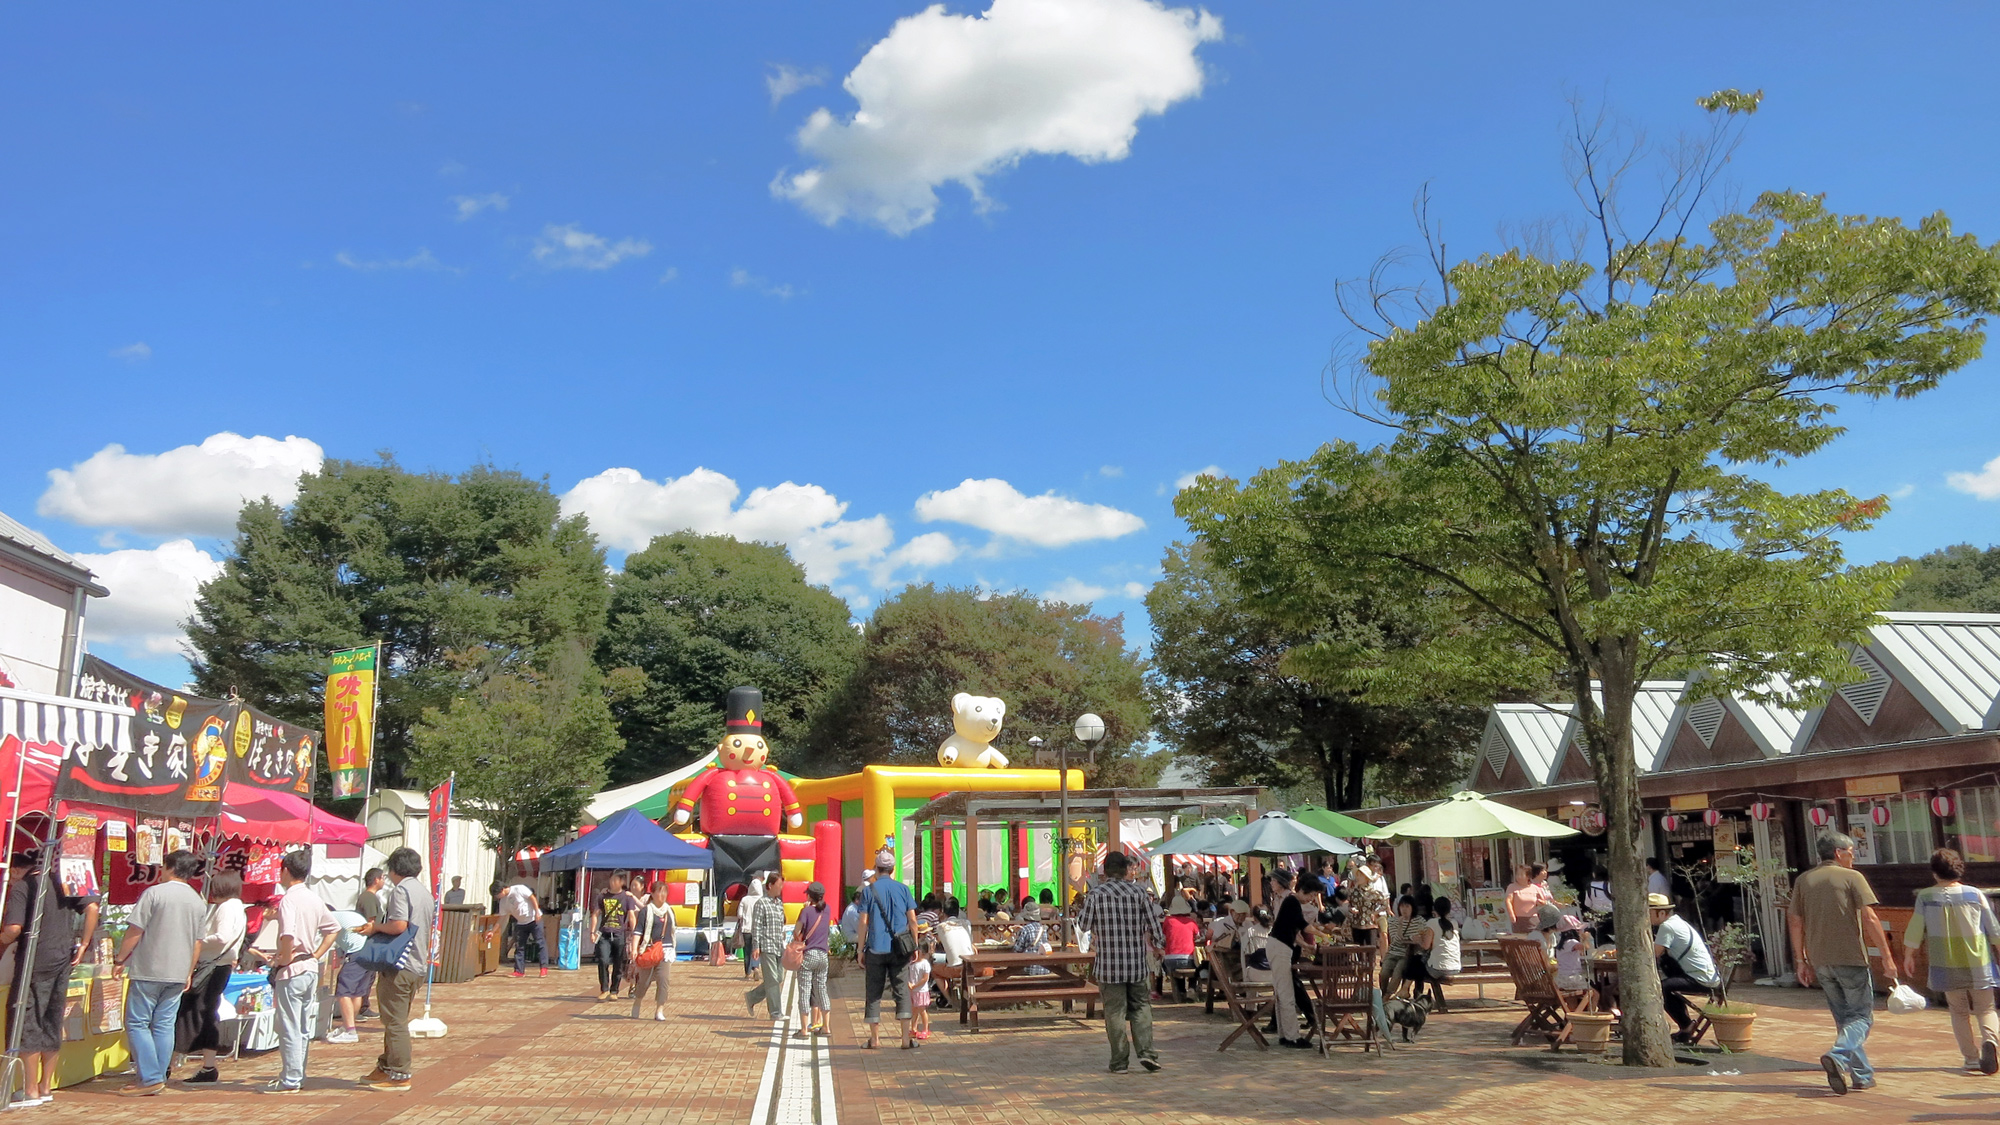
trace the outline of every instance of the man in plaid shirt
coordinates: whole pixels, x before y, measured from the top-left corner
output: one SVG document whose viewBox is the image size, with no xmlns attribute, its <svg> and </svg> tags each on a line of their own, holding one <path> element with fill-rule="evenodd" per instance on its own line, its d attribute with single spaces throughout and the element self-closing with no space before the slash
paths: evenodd
<svg viewBox="0 0 2000 1125">
<path fill-rule="evenodd" d="M 757 899 L 750 921 L 762 971 L 762 983 L 746 992 L 746 1005 L 753 1016 L 759 999 L 765 1000 L 772 1021 L 781 1018 L 784 997 L 782 951 L 787 941 L 785 909 L 781 896 L 782 884 L 780 873 L 772 872 L 765 879 L 765 893 Z"/>
<path fill-rule="evenodd" d="M 1127 1072 L 1134 1046 L 1141 1066 L 1152 1072 L 1162 1068 L 1152 1042 L 1150 956 L 1163 948 L 1163 910 L 1148 889 L 1128 879 L 1131 861 L 1121 852 L 1111 852 L 1103 859 L 1103 879 L 1087 894 L 1075 924 L 1090 934 L 1096 955 L 1095 974 L 1105 1012 L 1106 1029 L 1111 1051 L 1110 1072 Z"/>
</svg>

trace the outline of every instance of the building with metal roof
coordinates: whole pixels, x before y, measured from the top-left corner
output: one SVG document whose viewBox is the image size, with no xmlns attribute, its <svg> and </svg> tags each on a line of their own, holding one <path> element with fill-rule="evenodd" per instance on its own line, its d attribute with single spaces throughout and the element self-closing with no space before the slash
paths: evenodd
<svg viewBox="0 0 2000 1125">
<path fill-rule="evenodd" d="M 88 598 L 108 595 L 89 569 L 34 530 L 0 512 L 0 686 L 51 695 L 73 695 L 83 651 L 83 624 Z"/>
</svg>

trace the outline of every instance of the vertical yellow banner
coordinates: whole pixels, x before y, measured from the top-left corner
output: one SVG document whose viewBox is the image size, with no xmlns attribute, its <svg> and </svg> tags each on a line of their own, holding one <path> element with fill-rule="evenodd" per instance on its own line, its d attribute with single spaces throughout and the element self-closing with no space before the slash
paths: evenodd
<svg viewBox="0 0 2000 1125">
<path fill-rule="evenodd" d="M 373 744 L 379 645 L 332 653 L 325 691 L 325 742 L 334 798 L 365 796 L 369 783 Z"/>
</svg>

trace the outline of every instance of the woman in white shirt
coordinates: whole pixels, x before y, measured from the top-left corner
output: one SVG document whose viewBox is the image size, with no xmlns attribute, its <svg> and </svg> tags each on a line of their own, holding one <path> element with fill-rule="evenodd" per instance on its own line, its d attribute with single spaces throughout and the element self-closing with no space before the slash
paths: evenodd
<svg viewBox="0 0 2000 1125">
<path fill-rule="evenodd" d="M 210 875 L 205 882 L 210 906 L 200 950 L 189 988 L 183 995 L 176 1027 L 176 1053 L 201 1052 L 201 1067 L 184 1081 L 188 1083 L 214 1083 L 220 1080 L 217 1062 L 220 1039 L 217 1012 L 247 930 L 246 909 L 240 898 L 243 879 L 238 872 L 223 870 Z"/>
<path fill-rule="evenodd" d="M 1403 964 L 1402 980 L 1412 983 L 1418 996 L 1426 985 L 1431 985 L 1438 996 L 1442 996 L 1441 986 L 1455 977 L 1461 970 L 1461 932 L 1452 919 L 1452 904 L 1448 898 L 1438 897 L 1433 902 L 1434 915 L 1412 938 L 1412 949 Z"/>
</svg>

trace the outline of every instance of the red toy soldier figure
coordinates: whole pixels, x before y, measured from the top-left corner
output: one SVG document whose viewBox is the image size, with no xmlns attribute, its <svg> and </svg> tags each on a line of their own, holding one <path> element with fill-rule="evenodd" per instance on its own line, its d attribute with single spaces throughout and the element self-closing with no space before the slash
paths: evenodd
<svg viewBox="0 0 2000 1125">
<path fill-rule="evenodd" d="M 673 806 L 673 823 L 678 827 L 689 825 L 695 805 L 701 803 L 701 830 L 708 835 L 774 836 L 803 824 L 803 809 L 787 780 L 766 765 L 769 750 L 761 733 L 761 692 L 753 687 L 736 687 L 728 691 L 724 738 L 717 746 L 718 764 L 694 779 Z"/>
</svg>

